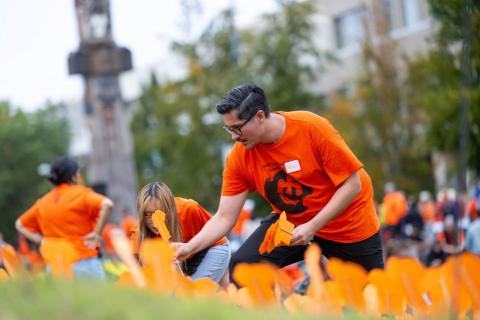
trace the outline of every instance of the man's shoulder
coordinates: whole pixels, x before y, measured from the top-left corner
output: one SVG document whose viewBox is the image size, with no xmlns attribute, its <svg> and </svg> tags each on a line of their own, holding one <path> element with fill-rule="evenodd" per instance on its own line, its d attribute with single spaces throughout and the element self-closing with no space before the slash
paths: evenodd
<svg viewBox="0 0 480 320">
<path fill-rule="evenodd" d="M 284 116 L 288 119 L 292 121 L 296 122 L 300 124 L 304 123 L 306 125 L 312 124 L 315 125 L 329 125 L 329 121 L 325 118 L 317 114 L 310 111 L 302 110 L 296 110 L 298 111 L 280 112 L 279 113 Z"/>
<path fill-rule="evenodd" d="M 227 157 L 240 157 L 244 156 L 247 150 L 241 143 L 235 142 L 232 148 L 228 154 Z"/>
<path fill-rule="evenodd" d="M 285 112 L 279 113 L 284 116 L 290 124 L 293 124 L 292 128 L 293 127 L 301 128 L 302 131 L 307 132 L 314 135 L 325 136 L 329 136 L 336 131 L 332 124 L 325 118 L 319 115 L 309 111 L 302 110 L 300 111 L 295 111 Z"/>
</svg>

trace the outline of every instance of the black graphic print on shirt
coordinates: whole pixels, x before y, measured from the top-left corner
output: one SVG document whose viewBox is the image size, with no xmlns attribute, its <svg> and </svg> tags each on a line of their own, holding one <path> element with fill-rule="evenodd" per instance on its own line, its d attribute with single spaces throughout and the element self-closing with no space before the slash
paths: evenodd
<svg viewBox="0 0 480 320">
<path fill-rule="evenodd" d="M 267 178 L 264 184 L 264 191 L 267 199 L 277 208 L 285 211 L 290 214 L 300 213 L 305 211 L 308 207 L 304 205 L 303 200 L 304 198 L 312 193 L 312 188 L 303 185 L 294 178 L 286 173 L 282 168 L 275 173 L 274 175 Z"/>
</svg>

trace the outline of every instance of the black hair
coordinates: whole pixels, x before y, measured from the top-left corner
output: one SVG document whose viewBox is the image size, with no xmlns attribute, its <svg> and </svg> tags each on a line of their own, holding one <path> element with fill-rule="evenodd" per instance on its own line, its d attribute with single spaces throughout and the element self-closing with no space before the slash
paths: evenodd
<svg viewBox="0 0 480 320">
<path fill-rule="evenodd" d="M 217 113 L 224 114 L 231 112 L 231 110 L 237 110 L 237 117 L 240 119 L 247 119 L 255 114 L 260 110 L 264 111 L 266 117 L 268 118 L 270 114 L 270 107 L 266 95 L 262 89 L 254 84 L 245 84 L 234 88 L 225 94 L 221 102 L 216 105 Z"/>
<path fill-rule="evenodd" d="M 52 184 L 57 185 L 64 183 L 69 183 L 73 182 L 73 179 L 77 173 L 79 169 L 78 163 L 74 160 L 70 158 L 66 157 L 60 157 L 53 161 L 50 167 L 50 173 L 48 179 Z"/>
</svg>

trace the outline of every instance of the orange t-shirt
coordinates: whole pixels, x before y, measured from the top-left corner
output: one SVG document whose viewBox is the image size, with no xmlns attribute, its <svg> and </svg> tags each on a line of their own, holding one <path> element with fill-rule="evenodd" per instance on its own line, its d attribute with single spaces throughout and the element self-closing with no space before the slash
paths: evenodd
<svg viewBox="0 0 480 320">
<path fill-rule="evenodd" d="M 118 228 L 116 224 L 111 223 L 107 223 L 104 227 L 101 234 L 104 244 L 103 252 L 110 255 L 114 253 L 115 251 L 111 239 L 110 235 L 111 231 L 117 228 Z"/>
<path fill-rule="evenodd" d="M 179 220 L 181 226 L 183 242 L 187 242 L 191 240 L 203 227 L 211 217 L 210 213 L 207 211 L 199 204 L 195 201 L 191 199 L 187 199 L 179 197 L 175 197 L 175 201 Z M 223 244 L 227 241 L 226 237 L 223 237 L 211 246 Z"/>
<path fill-rule="evenodd" d="M 210 213 L 194 200 L 179 197 L 175 197 L 176 208 L 182 234 L 182 242 L 188 242 L 199 232 L 211 217 Z M 137 244 L 137 226 L 136 226 L 130 230 L 129 234 L 131 242 L 135 252 L 138 252 Z M 215 246 L 223 244 L 227 241 L 227 237 L 223 237 L 211 246 Z"/>
<path fill-rule="evenodd" d="M 223 174 L 222 195 L 231 196 L 246 191 L 258 191 L 271 205 L 275 213 L 287 212 L 287 219 L 296 225 L 308 222 L 327 204 L 340 185 L 353 174 L 358 171 L 363 189 L 345 210 L 316 233 L 318 236 L 329 240 L 347 243 L 362 241 L 375 234 L 379 229 L 379 223 L 374 204 L 372 183 L 361 162 L 357 159 L 336 130 L 326 119 L 307 111 L 296 111 L 294 112 L 278 112 L 285 120 L 285 130 L 281 138 L 274 144 L 260 144 L 248 150 L 240 142 L 235 144 L 227 159 Z"/>
<path fill-rule="evenodd" d="M 121 226 L 126 235 L 127 234 L 128 234 L 133 227 L 134 229 L 137 225 L 137 219 L 130 215 L 128 215 L 124 217 L 121 222 Z"/>
<path fill-rule="evenodd" d="M 74 247 L 78 254 L 78 260 L 94 257 L 98 255 L 97 250 L 88 248 L 84 243 L 83 237 L 94 230 L 100 210 L 101 204 L 105 197 L 95 192 L 92 189 L 79 185 L 62 184 L 55 187 L 49 192 L 37 201 L 33 206 L 20 216 L 20 220 L 23 226 L 31 231 L 40 233 L 47 238 L 62 238 L 68 240 Z"/>
<path fill-rule="evenodd" d="M 242 209 L 236 222 L 234 226 L 231 231 L 232 234 L 237 235 L 242 235 L 244 226 L 246 221 L 250 219 L 251 219 L 251 213 L 249 210 L 243 209 Z"/>
<path fill-rule="evenodd" d="M 401 218 L 402 218 L 407 214 L 408 210 L 408 203 L 405 197 L 401 192 L 396 191 L 388 193 L 384 196 L 382 204 L 384 208 L 385 220 L 386 223 L 391 226 L 394 226 L 398 224 Z"/>
</svg>

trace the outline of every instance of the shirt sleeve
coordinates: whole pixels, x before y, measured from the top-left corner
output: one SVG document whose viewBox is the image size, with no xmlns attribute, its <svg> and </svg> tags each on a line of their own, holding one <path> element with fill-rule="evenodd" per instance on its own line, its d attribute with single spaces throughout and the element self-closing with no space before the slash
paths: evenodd
<svg viewBox="0 0 480 320">
<path fill-rule="evenodd" d="M 211 217 L 210 213 L 199 204 L 197 202 L 193 202 L 191 207 L 190 208 L 190 216 L 192 219 L 193 224 L 192 226 L 195 231 L 194 233 L 197 234 L 203 227 L 208 221 Z"/>
<path fill-rule="evenodd" d="M 182 226 L 182 233 L 183 241 L 187 242 L 195 236 L 202 229 L 205 224 L 212 216 L 199 204 L 195 200 L 190 199 L 185 202 L 181 209 L 182 211 L 180 216 L 182 217 L 180 222 Z"/>
<path fill-rule="evenodd" d="M 85 197 L 85 203 L 87 210 L 89 214 L 92 218 L 97 218 L 99 215 L 100 210 L 102 202 L 106 197 L 100 194 L 95 192 L 91 189 L 87 189 L 87 191 Z"/>
<path fill-rule="evenodd" d="M 332 129 L 325 138 L 319 138 L 313 139 L 316 143 L 317 156 L 323 168 L 328 176 L 336 187 L 342 183 L 357 171 L 363 167 L 363 165 L 353 153 L 340 135 L 332 126 Z"/>
<path fill-rule="evenodd" d="M 227 158 L 225 167 L 223 173 L 222 186 L 222 190 L 221 194 L 224 196 L 231 196 L 239 194 L 245 191 L 251 192 L 255 189 L 242 172 L 240 164 L 234 148 Z"/>
<path fill-rule="evenodd" d="M 39 215 L 38 205 L 37 202 L 19 217 L 19 219 L 23 226 L 30 231 L 33 232 L 41 233 L 41 230 L 38 217 Z"/>
</svg>

